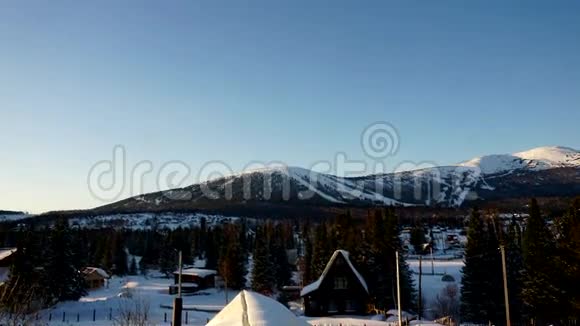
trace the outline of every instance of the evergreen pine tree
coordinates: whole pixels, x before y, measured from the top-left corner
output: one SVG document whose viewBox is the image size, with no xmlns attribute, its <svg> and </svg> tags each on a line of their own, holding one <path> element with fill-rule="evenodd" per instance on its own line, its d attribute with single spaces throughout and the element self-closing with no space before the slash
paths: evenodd
<svg viewBox="0 0 580 326">
<path fill-rule="evenodd" d="M 127 251 L 124 240 L 123 235 L 119 232 L 115 232 L 111 249 L 112 251 L 111 255 L 112 259 L 112 266 L 111 268 L 114 275 L 122 276 L 126 275 L 128 271 L 127 262 Z"/>
<path fill-rule="evenodd" d="M 502 324 L 505 320 L 505 305 L 503 287 L 503 275 L 499 239 L 500 227 L 495 219 L 491 219 L 487 221 L 483 239 L 485 247 L 482 258 L 486 267 L 486 273 L 483 281 L 484 285 L 482 294 L 484 307 L 484 315 L 485 320 L 490 321 L 494 324 Z"/>
<path fill-rule="evenodd" d="M 217 269 L 218 265 L 219 255 L 219 249 L 221 245 L 221 240 L 220 238 L 222 230 L 221 228 L 215 228 L 207 231 L 207 234 L 203 238 L 205 241 L 204 245 L 205 249 L 206 268 L 211 269 Z"/>
<path fill-rule="evenodd" d="M 321 224 L 317 226 L 315 234 L 315 240 L 313 244 L 313 248 L 312 261 L 310 265 L 311 269 L 310 273 L 315 280 L 321 275 L 324 270 L 326 265 L 332 254 L 332 252 L 329 246 L 329 239 L 327 233 L 327 227 L 325 223 L 321 223 Z"/>
<path fill-rule="evenodd" d="M 160 272 L 164 274 L 168 277 L 172 275 L 177 268 L 178 256 L 176 249 L 171 246 L 171 241 L 169 235 L 166 235 L 161 246 L 161 255 L 160 253 L 158 264 Z"/>
<path fill-rule="evenodd" d="M 50 233 L 46 250 L 44 254 L 44 264 L 41 279 L 46 288 L 46 293 L 48 294 L 46 303 L 51 304 L 58 301 L 73 300 L 77 300 L 86 293 L 86 286 L 84 278 L 79 269 L 81 268 L 75 260 L 72 246 L 70 230 L 68 226 L 68 221 L 59 219 Z"/>
<path fill-rule="evenodd" d="M 461 315 L 463 321 L 475 323 L 484 323 L 488 322 L 485 317 L 485 299 L 484 294 L 485 292 L 487 267 L 483 257 L 485 253 L 486 247 L 484 236 L 484 225 L 478 209 L 474 208 L 471 213 L 468 224 L 467 238 L 468 240 L 465 250 L 464 266 L 462 270 L 461 291 Z"/>
<path fill-rule="evenodd" d="M 283 240 L 277 236 L 271 240 L 270 248 L 272 260 L 274 264 L 275 283 L 278 289 L 280 289 L 286 285 L 290 285 L 291 277 L 291 268 L 288 259 L 287 253 L 283 243 L 279 240 Z"/>
<path fill-rule="evenodd" d="M 516 324 L 523 322 L 523 304 L 521 298 L 522 284 L 523 262 L 521 243 L 521 230 L 515 219 L 512 219 L 509 228 L 506 241 L 506 266 L 508 277 L 508 287 L 510 311 L 511 320 Z"/>
<path fill-rule="evenodd" d="M 270 295 L 272 292 L 275 284 L 274 273 L 274 267 L 266 237 L 262 228 L 258 227 L 256 230 L 254 251 L 253 252 L 253 264 L 251 278 L 252 290 L 263 294 Z"/>
<path fill-rule="evenodd" d="M 376 210 L 371 215 L 366 234 L 369 235 L 370 252 L 368 262 L 368 276 L 367 280 L 374 304 L 379 308 L 386 309 L 395 305 L 395 298 L 393 286 L 394 269 L 393 267 L 395 262 L 394 253 L 390 250 L 386 235 L 385 220 L 380 210 Z"/>
<path fill-rule="evenodd" d="M 562 292 L 555 286 L 556 273 L 561 273 L 553 269 L 555 265 L 554 256 L 555 252 L 553 235 L 546 225 L 536 200 L 532 199 L 530 205 L 530 211 L 523 237 L 523 258 L 525 270 L 522 295 L 528 317 L 535 319 L 539 324 L 557 320 L 559 320 L 560 309 L 558 302 Z"/>
<path fill-rule="evenodd" d="M 312 242 L 307 234 L 304 239 L 304 255 L 301 268 L 302 272 L 302 284 L 305 285 L 309 284 L 315 280 L 315 278 L 312 274 L 312 266 L 311 268 L 313 252 Z"/>
<path fill-rule="evenodd" d="M 395 251 L 399 251 L 399 266 L 400 274 L 401 296 L 401 303 L 404 308 L 411 311 L 414 311 L 416 307 L 416 302 L 415 297 L 416 293 L 411 271 L 404 257 L 402 247 L 402 243 L 399 236 L 400 231 L 398 222 L 398 218 L 393 208 L 389 208 L 386 210 L 385 221 L 385 230 L 387 239 L 391 253 L 391 261 L 396 261 Z M 393 268 L 395 271 L 393 279 L 393 287 L 396 292 L 396 265 Z"/>
<path fill-rule="evenodd" d="M 427 242 L 423 228 L 419 225 L 416 225 L 416 226 L 412 228 L 410 235 L 410 242 L 413 247 L 416 254 L 423 254 L 423 245 Z"/>
<path fill-rule="evenodd" d="M 576 197 L 572 202 L 566 213 L 558 224 L 558 256 L 557 269 L 564 272 L 559 281 L 559 287 L 565 291 L 560 299 L 560 305 L 563 309 L 562 313 L 562 317 L 566 317 L 569 319 L 574 319 L 580 315 L 580 285 L 578 279 L 580 272 L 580 197 Z"/>
<path fill-rule="evenodd" d="M 233 289 L 241 289 L 245 286 L 246 280 L 245 276 L 247 271 L 246 268 L 246 254 L 238 244 L 239 238 L 239 230 L 237 226 L 229 225 L 224 228 L 224 243 L 222 246 L 222 252 L 219 257 L 218 266 L 219 271 L 224 280 L 227 284 L 227 287 Z"/>
<path fill-rule="evenodd" d="M 358 249 L 358 239 L 353 218 L 350 210 L 347 210 L 346 213 L 338 215 L 335 221 L 333 229 L 333 235 L 335 239 L 335 245 L 334 249 L 340 249 L 348 251 L 350 254 L 350 256 L 356 256 Z"/>
</svg>

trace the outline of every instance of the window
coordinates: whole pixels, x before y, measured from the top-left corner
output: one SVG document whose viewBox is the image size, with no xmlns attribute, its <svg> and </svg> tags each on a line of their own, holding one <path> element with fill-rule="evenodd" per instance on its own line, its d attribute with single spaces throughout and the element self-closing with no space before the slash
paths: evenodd
<svg viewBox="0 0 580 326">
<path fill-rule="evenodd" d="M 346 300 L 345 303 L 345 311 L 348 312 L 356 312 L 357 309 L 356 304 L 353 300 Z"/>
<path fill-rule="evenodd" d="M 334 289 L 347 289 L 348 285 L 348 282 L 346 277 L 335 277 L 334 282 Z"/>
<path fill-rule="evenodd" d="M 337 313 L 338 311 L 338 307 L 335 301 L 334 300 L 330 300 L 328 306 L 328 313 Z"/>
</svg>

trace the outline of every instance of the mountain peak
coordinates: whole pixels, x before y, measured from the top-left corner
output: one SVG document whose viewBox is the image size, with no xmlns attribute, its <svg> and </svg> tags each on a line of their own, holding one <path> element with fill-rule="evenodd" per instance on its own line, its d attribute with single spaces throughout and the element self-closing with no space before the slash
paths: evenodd
<svg viewBox="0 0 580 326">
<path fill-rule="evenodd" d="M 580 151 L 571 148 L 560 146 L 543 146 L 524 151 L 510 154 L 497 154 L 481 156 L 458 164 L 460 166 L 479 168 L 483 174 L 490 174 L 519 169 L 541 170 L 545 169 L 561 167 L 576 167 L 580 166 Z"/>
</svg>

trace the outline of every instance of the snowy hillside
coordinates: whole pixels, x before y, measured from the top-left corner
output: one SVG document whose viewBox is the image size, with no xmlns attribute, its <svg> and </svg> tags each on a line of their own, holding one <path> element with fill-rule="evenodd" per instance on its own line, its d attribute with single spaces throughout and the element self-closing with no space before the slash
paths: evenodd
<svg viewBox="0 0 580 326">
<path fill-rule="evenodd" d="M 511 198 L 576 196 L 580 194 L 580 151 L 564 147 L 540 147 L 526 151 L 510 154 L 481 156 L 455 165 L 359 177 L 346 177 L 320 173 L 301 168 L 281 166 L 247 171 L 183 188 L 141 195 L 95 209 L 100 213 L 207 209 L 220 211 L 225 207 L 233 208 L 234 213 L 238 209 L 259 206 L 267 202 L 271 211 L 273 205 L 297 206 L 297 204 L 315 206 L 351 205 L 362 206 L 389 205 L 412 206 L 417 205 L 459 207 L 467 201 L 478 200 L 502 200 Z"/>
<path fill-rule="evenodd" d="M 33 216 L 33 215 L 22 212 L 6 211 L 0 211 L 0 222 L 10 222 L 22 220 Z"/>
<path fill-rule="evenodd" d="M 536 148 L 526 151 L 511 154 L 495 155 L 489 155 L 475 158 L 465 162 L 460 163 L 459 166 L 479 168 L 485 174 L 491 174 L 519 169 L 536 170 L 565 167 L 580 167 L 580 151 L 565 147 L 555 147 L 542 147 Z"/>
</svg>

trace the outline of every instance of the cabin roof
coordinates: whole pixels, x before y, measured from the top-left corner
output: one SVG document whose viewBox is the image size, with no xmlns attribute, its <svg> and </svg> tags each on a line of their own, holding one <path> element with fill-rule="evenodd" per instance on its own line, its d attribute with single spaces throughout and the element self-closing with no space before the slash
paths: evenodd
<svg viewBox="0 0 580 326">
<path fill-rule="evenodd" d="M 301 296 L 304 296 L 318 289 L 328 273 L 330 269 L 339 255 L 342 255 L 345 260 L 352 271 L 356 277 L 367 293 L 368 293 L 368 287 L 364 279 L 360 273 L 356 269 L 350 260 L 349 256 L 349 252 L 344 250 L 336 250 L 331 257 L 319 279 L 312 283 L 304 287 L 301 292 Z"/>
<path fill-rule="evenodd" d="M 17 248 L 0 248 L 0 261 L 5 259 L 9 257 L 17 251 Z"/>
<path fill-rule="evenodd" d="M 182 270 L 182 275 L 188 275 L 201 277 L 203 278 L 214 275 L 218 275 L 216 270 L 207 269 L 195 268 L 187 268 Z M 179 274 L 179 270 L 178 270 L 173 273 L 177 275 Z"/>
<path fill-rule="evenodd" d="M 96 267 L 87 267 L 83 270 L 83 274 L 88 275 L 95 273 L 102 277 L 103 278 L 109 278 L 109 276 L 103 269 Z"/>
</svg>

